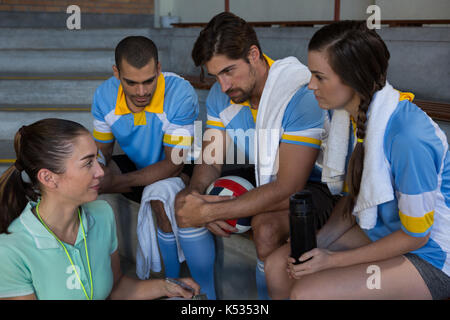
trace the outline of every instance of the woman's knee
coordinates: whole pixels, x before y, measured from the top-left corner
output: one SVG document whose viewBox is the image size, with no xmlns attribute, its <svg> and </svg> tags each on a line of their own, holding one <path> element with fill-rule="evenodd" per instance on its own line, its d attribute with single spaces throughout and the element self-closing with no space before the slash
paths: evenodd
<svg viewBox="0 0 450 320">
<path fill-rule="evenodd" d="M 292 280 L 288 276 L 286 271 L 287 261 L 287 257 L 289 254 L 289 246 L 285 245 L 278 249 L 274 252 L 268 256 L 264 264 L 264 268 L 266 277 L 268 292 L 270 297 L 275 300 L 282 299 L 286 299 L 289 295 L 289 289 L 292 284 Z"/>
<path fill-rule="evenodd" d="M 316 285 L 315 285 L 309 281 L 304 281 L 307 279 L 299 279 L 301 280 L 297 280 L 290 293 L 289 299 L 292 300 L 312 300 L 323 299 L 323 298 L 320 292 L 320 287 Z"/>
</svg>

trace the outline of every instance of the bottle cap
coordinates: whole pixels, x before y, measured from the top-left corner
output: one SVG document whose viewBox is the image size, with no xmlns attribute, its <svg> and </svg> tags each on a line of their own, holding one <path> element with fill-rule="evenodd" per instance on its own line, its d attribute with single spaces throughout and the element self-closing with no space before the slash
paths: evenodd
<svg viewBox="0 0 450 320">
<path fill-rule="evenodd" d="M 296 193 L 290 196 L 290 210 L 291 214 L 302 216 L 311 214 L 313 211 L 312 195 L 311 191 L 307 190 L 303 190 L 301 191 Z"/>
</svg>

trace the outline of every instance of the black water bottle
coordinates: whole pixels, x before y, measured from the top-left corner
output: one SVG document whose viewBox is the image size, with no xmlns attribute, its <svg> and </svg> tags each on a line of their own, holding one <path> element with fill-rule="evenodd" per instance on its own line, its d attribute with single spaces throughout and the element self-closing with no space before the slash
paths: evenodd
<svg viewBox="0 0 450 320">
<path fill-rule="evenodd" d="M 302 263 L 298 259 L 301 255 L 317 246 L 316 239 L 315 212 L 312 201 L 312 194 L 309 190 L 304 190 L 293 194 L 290 198 L 290 216 L 289 214 L 290 229 L 291 257 L 297 261 L 293 264 L 298 264 Z"/>
</svg>

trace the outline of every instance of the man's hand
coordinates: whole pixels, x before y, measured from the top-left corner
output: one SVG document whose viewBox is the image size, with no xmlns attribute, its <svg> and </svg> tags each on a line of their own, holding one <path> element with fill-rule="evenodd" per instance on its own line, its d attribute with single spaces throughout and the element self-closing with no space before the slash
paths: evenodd
<svg viewBox="0 0 450 320">
<path fill-rule="evenodd" d="M 185 189 L 178 194 L 175 201 L 175 207 L 177 222 L 178 226 L 183 228 L 190 227 L 197 227 L 202 226 L 209 222 L 207 218 L 208 216 L 208 204 L 214 202 L 218 202 L 232 199 L 234 197 L 228 196 L 222 196 L 202 195 L 195 190 Z"/>
<path fill-rule="evenodd" d="M 232 226 L 225 221 L 218 220 L 213 222 L 206 224 L 206 228 L 211 231 L 214 235 L 225 237 L 229 237 L 231 233 L 239 232 L 238 231 L 238 229 Z"/>
</svg>

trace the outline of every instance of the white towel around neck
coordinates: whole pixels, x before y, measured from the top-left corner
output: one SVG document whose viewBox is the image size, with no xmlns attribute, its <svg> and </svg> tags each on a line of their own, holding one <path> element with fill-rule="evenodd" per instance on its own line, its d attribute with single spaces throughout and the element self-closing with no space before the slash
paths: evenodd
<svg viewBox="0 0 450 320">
<path fill-rule="evenodd" d="M 281 137 L 283 133 L 282 126 L 282 122 L 285 110 L 289 102 L 295 93 L 303 86 L 309 82 L 311 74 L 307 67 L 294 57 L 287 57 L 287 58 L 276 60 L 269 69 L 269 73 L 263 91 L 258 109 L 255 130 L 254 146 L 255 172 L 256 183 L 257 187 L 273 181 L 278 170 L 278 150 Z"/>
<path fill-rule="evenodd" d="M 365 155 L 360 191 L 352 214 L 358 217 L 358 223 L 362 229 L 371 229 L 376 225 L 377 217 L 377 206 L 394 199 L 394 194 L 390 164 L 386 158 L 384 151 L 384 136 L 387 124 L 399 101 L 399 93 L 387 81 L 382 90 L 376 92 L 369 107 L 364 145 Z M 322 181 L 327 183 L 331 192 L 341 191 L 345 177 L 345 163 L 348 150 L 350 121 L 348 112 L 344 110 L 334 110 L 324 152 L 323 160 Z"/>
</svg>

